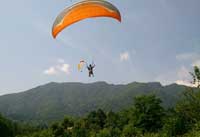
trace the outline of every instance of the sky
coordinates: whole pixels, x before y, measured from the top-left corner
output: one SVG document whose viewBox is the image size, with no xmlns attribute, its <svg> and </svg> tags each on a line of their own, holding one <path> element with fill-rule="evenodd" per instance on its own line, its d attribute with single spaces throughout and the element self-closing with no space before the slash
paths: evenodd
<svg viewBox="0 0 200 137">
<path fill-rule="evenodd" d="M 98 81 L 104 81 L 115 84 L 124 84 L 136 81 L 141 82 L 151 82 L 153 81 L 160 82 L 164 85 L 175 83 L 188 85 L 191 78 L 188 72 L 191 71 L 194 65 L 200 65 L 200 13 L 200 0 L 108 0 L 120 10 L 122 18 L 121 24 L 115 20 L 108 18 L 103 18 L 87 19 L 70 26 L 60 33 L 56 40 L 52 38 L 51 31 L 52 25 L 57 15 L 64 9 L 79 0 L 51 0 L 47 1 L 35 0 L 19 0 L 15 1 L 7 0 L 2 0 L 0 6 L 0 15 L 1 19 L 0 26 L 0 95 L 23 91 L 50 82 L 79 82 L 88 83 Z M 77 71 L 77 65 L 81 59 L 89 63 L 93 61 L 96 65 L 94 78 L 89 78 L 85 68 L 82 73 Z"/>
</svg>

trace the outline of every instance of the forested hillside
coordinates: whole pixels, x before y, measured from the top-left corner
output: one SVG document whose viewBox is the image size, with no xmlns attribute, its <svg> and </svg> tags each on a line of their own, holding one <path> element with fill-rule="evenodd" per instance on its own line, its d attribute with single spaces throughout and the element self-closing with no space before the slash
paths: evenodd
<svg viewBox="0 0 200 137">
<path fill-rule="evenodd" d="M 186 89 L 186 87 L 174 84 L 167 86 L 163 86 L 159 83 L 139 83 L 135 82 L 125 85 L 118 85 L 108 84 L 104 82 L 98 82 L 89 84 L 77 83 L 49 83 L 21 93 L 6 95 L 0 97 L 0 112 L 12 119 L 17 120 L 26 120 L 46 121 L 57 120 L 62 119 L 64 115 L 77 116 L 82 116 L 93 110 L 101 109 L 105 111 L 109 111 L 111 110 L 115 112 L 129 107 L 132 103 L 133 99 L 136 95 L 147 94 L 153 93 L 160 97 L 163 102 L 162 106 L 166 107 L 173 106 L 177 101 L 182 92 Z"/>
</svg>

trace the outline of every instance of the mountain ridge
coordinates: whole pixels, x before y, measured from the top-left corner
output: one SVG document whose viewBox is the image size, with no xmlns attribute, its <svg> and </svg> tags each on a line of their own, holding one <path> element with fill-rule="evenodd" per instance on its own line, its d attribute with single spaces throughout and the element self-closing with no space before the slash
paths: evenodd
<svg viewBox="0 0 200 137">
<path fill-rule="evenodd" d="M 163 100 L 163 106 L 169 107 L 174 105 L 178 99 L 180 94 L 186 89 L 186 86 L 179 85 L 175 84 L 164 86 L 159 82 L 150 82 L 146 83 L 138 82 L 133 82 L 126 84 L 109 84 L 103 81 L 100 81 L 92 83 L 68 82 L 59 83 L 55 82 L 51 82 L 22 92 L 0 96 L 0 112 L 9 117 L 15 120 L 53 120 L 62 119 L 64 115 L 82 116 L 93 110 L 100 108 L 107 111 L 113 110 L 114 111 L 118 111 L 125 108 L 130 106 L 133 101 L 133 97 L 144 94 L 150 94 L 154 93 Z"/>
</svg>

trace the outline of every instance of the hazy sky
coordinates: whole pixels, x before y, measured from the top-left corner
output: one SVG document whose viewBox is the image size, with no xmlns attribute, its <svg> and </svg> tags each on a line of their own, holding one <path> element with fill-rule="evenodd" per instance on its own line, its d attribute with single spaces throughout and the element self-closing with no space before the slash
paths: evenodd
<svg viewBox="0 0 200 137">
<path fill-rule="evenodd" d="M 159 81 L 163 84 L 168 84 L 176 82 L 181 83 L 186 83 L 190 78 L 187 71 L 192 71 L 192 65 L 200 65 L 200 0 L 109 0 L 120 10 L 122 17 L 122 24 L 112 19 L 106 18 L 88 19 L 75 24 L 66 29 L 58 36 L 56 40 L 51 37 L 51 28 L 55 18 L 64 8 L 69 6 L 78 1 L 76 0 L 9 0 L 2 0 L 0 6 L 0 18 L 1 16 L 0 31 L 0 94 L 4 94 L 22 91 L 43 84 L 53 81 L 56 82 L 84 82 L 105 81 L 109 83 L 127 83 L 135 81 L 144 82 L 155 81 Z M 80 73 L 77 70 L 77 64 L 82 59 L 90 62 L 94 61 L 96 65 L 94 78 L 88 78 L 87 69 Z"/>
</svg>

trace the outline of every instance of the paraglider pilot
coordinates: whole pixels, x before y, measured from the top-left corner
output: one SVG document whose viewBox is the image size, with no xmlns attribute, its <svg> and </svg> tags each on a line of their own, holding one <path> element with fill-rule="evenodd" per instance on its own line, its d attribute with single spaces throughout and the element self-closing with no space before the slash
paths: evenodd
<svg viewBox="0 0 200 137">
<path fill-rule="evenodd" d="M 94 70 L 95 64 L 92 65 L 91 63 L 89 66 L 87 64 L 87 68 L 89 73 L 89 77 L 93 76 L 94 78 L 93 68 Z"/>
</svg>

